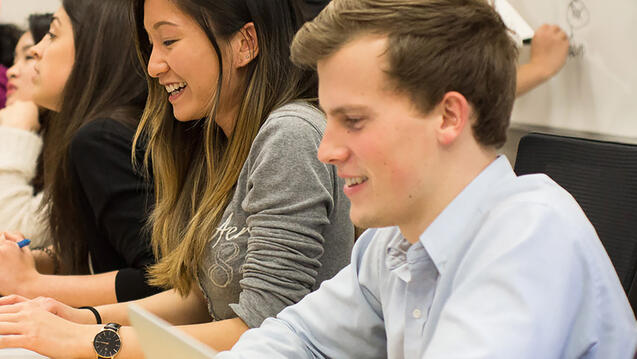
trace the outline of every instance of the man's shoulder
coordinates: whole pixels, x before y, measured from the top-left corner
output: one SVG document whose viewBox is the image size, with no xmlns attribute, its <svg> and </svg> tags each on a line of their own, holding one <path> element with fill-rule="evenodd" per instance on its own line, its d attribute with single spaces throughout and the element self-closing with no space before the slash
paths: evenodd
<svg viewBox="0 0 637 359">
<path fill-rule="evenodd" d="M 605 255 L 595 230 L 576 200 L 565 190 L 545 175 L 530 175 L 510 178 L 499 183 L 494 183 L 489 195 L 485 196 L 477 211 L 473 212 L 473 218 L 467 218 L 466 230 L 462 232 L 462 239 L 458 238 L 457 243 L 449 245 L 449 251 L 463 263 L 480 263 L 501 258 L 515 257 L 522 261 L 535 261 L 534 254 L 555 260 L 550 262 L 556 266 L 570 260 L 573 265 L 580 266 L 591 260 L 598 260 Z"/>
<path fill-rule="evenodd" d="M 564 226 L 573 226 L 577 228 L 592 227 L 585 214 L 573 196 L 550 178 L 543 174 L 533 174 L 513 178 L 509 184 L 503 186 L 494 196 L 489 206 L 484 210 L 490 214 L 499 216 L 503 219 L 515 217 L 525 216 L 525 213 L 532 212 L 539 214 L 544 213 L 549 222 Z"/>
<path fill-rule="evenodd" d="M 556 272 L 571 270 L 587 276 L 589 270 L 614 276 L 614 270 L 597 234 L 595 229 L 573 196 L 545 175 L 530 175 L 513 178 L 509 184 L 497 189 L 481 209 L 480 217 L 474 229 L 468 235 L 466 248 L 460 245 L 456 247 L 459 263 L 480 265 L 502 261 L 511 261 L 521 266 L 528 265 L 542 271 Z"/>
<path fill-rule="evenodd" d="M 562 281 L 562 288 L 569 291 L 568 297 L 576 311 L 572 315 L 582 321 L 577 331 L 583 335 L 601 335 L 600 341 L 618 340 L 628 332 L 635 333 L 637 326 L 614 268 L 592 224 L 573 196 L 547 176 L 539 174 L 516 177 L 509 193 L 503 193 L 488 209 L 472 244 L 463 259 L 463 264 L 478 264 L 472 268 L 487 268 L 505 263 L 511 277 L 521 283 L 542 284 L 533 282 L 533 277 Z M 534 276 L 521 276 L 520 273 L 531 273 L 530 268 Z M 605 333 L 598 332 L 598 327 L 605 327 Z M 599 348 L 609 346 L 605 343 Z M 540 285 L 534 288 L 539 291 Z"/>
</svg>

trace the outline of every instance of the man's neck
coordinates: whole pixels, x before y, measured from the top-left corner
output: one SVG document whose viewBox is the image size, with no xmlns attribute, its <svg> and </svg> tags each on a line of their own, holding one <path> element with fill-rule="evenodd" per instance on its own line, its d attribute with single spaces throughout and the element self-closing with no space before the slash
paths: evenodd
<svg viewBox="0 0 637 359">
<path fill-rule="evenodd" d="M 456 197 L 483 171 L 498 157 L 495 149 L 486 149 L 480 146 L 478 151 L 473 150 L 474 155 L 470 156 L 457 156 L 453 159 L 449 159 L 451 166 L 445 166 L 444 172 L 440 173 L 438 184 L 431 192 L 431 196 L 424 201 L 420 211 L 421 216 L 412 217 L 413 221 L 398 225 L 404 237 L 412 244 L 416 243 L 421 235 Z"/>
</svg>

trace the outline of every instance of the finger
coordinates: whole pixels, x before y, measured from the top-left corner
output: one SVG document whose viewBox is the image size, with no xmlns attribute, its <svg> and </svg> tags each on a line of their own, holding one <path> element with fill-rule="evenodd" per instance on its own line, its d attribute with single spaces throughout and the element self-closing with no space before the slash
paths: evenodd
<svg viewBox="0 0 637 359">
<path fill-rule="evenodd" d="M 0 239 L 0 253 L 1 251 L 3 255 L 9 255 L 14 249 L 18 247 L 16 243 L 14 242 L 3 239 Z M 4 293 L 7 294 L 11 294 L 9 293 Z"/>
<path fill-rule="evenodd" d="M 1 242 L 10 243 L 14 243 L 18 241 L 15 238 L 15 236 L 13 236 L 8 232 L 4 231 L 0 236 L 0 237 Z"/>
<path fill-rule="evenodd" d="M 14 324 L 22 322 L 22 320 L 20 320 L 24 317 L 19 313 L 3 313 L 5 314 L 0 314 L 0 328 L 2 325 L 9 324 Z M 13 332 L 3 332 L 1 328 L 0 331 L 0 335 L 9 334 L 16 334 Z"/>
<path fill-rule="evenodd" d="M 0 247 L 5 248 L 12 248 L 10 247 L 18 248 L 17 242 L 8 239 L 3 235 L 1 235 L 0 238 Z"/>
<path fill-rule="evenodd" d="M 4 232 L 5 234 L 5 238 L 10 241 L 14 242 L 18 242 L 24 239 L 24 237 L 18 232 Z"/>
<path fill-rule="evenodd" d="M 48 297 L 38 297 L 32 300 L 35 303 L 41 308 L 53 314 L 57 315 L 59 310 L 58 307 L 59 302 L 52 298 Z"/>
<path fill-rule="evenodd" d="M 8 305 L 25 302 L 29 300 L 30 299 L 17 295 L 9 295 L 4 297 L 0 297 L 0 306 Z"/>
<path fill-rule="evenodd" d="M 4 349 L 9 348 L 22 348 L 25 346 L 26 340 L 26 336 L 17 334 L 19 335 L 4 335 L 0 336 L 0 348 Z"/>
</svg>

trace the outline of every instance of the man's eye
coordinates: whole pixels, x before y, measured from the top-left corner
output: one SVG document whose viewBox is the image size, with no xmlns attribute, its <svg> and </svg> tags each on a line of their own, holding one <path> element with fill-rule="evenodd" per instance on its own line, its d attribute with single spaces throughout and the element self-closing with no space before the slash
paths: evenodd
<svg viewBox="0 0 637 359">
<path fill-rule="evenodd" d="M 360 127 L 362 120 L 361 118 L 348 117 L 343 119 L 343 121 L 346 127 L 352 129 L 356 129 L 360 128 Z"/>
</svg>

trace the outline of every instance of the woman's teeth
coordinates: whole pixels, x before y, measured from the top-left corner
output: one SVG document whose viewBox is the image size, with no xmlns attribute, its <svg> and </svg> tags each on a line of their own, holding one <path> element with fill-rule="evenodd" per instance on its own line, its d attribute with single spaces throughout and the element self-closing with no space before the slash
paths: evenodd
<svg viewBox="0 0 637 359">
<path fill-rule="evenodd" d="M 180 83 L 178 83 L 166 85 L 165 88 L 168 93 L 175 93 L 186 87 L 188 85 L 184 82 Z"/>
</svg>

